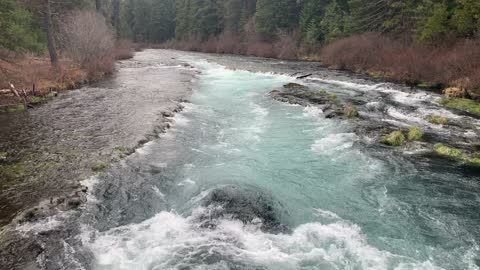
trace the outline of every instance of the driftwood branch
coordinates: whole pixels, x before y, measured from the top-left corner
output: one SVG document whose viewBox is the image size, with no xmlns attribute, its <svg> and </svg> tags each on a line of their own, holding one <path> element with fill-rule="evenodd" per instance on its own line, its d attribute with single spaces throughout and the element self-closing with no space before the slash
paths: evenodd
<svg viewBox="0 0 480 270">
<path fill-rule="evenodd" d="M 311 76 L 314 74 L 305 74 L 307 75 L 303 75 L 296 78 L 297 79 L 303 79 Z"/>
<path fill-rule="evenodd" d="M 21 93 L 21 94 L 16 90 L 14 85 L 10 82 L 9 85 L 11 91 L 16 97 L 22 101 L 26 109 L 28 104 L 27 99 L 27 95 L 24 89 Z"/>
</svg>

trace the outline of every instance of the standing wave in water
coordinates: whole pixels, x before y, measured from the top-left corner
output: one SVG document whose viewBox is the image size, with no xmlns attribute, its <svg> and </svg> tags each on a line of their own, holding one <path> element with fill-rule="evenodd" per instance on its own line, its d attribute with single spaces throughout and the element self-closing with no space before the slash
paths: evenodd
<svg viewBox="0 0 480 270">
<path fill-rule="evenodd" d="M 68 265 L 67 269 L 356 269 L 479 269 L 479 227 L 480 185 L 478 172 L 444 160 L 385 147 L 359 131 L 359 120 L 325 119 L 322 109 L 310 106 L 305 107 L 277 102 L 268 95 L 270 91 L 296 80 L 290 76 L 249 70 L 260 64 L 243 57 L 236 57 L 231 67 L 217 56 L 197 54 L 177 56 L 198 70 L 192 96 L 183 104 L 184 110 L 171 117 L 172 127 L 157 140 L 148 143 L 105 173 L 92 179 L 88 203 L 80 213 L 61 221 L 79 225 L 79 229 L 61 238 L 63 242 L 56 260 L 43 258 L 43 265 Z M 342 82 L 338 78 L 306 82 L 313 89 L 324 88 L 357 104 L 362 117 L 389 125 L 407 126 L 414 120 L 413 111 L 442 109 L 434 103 L 435 94 L 419 93 L 413 105 L 402 103 L 403 89 L 395 85 L 373 85 L 352 78 Z M 429 128 L 430 123 L 416 122 L 435 136 L 448 133 L 444 128 Z M 50 231 L 60 223 L 52 222 L 44 224 Z M 24 228 L 25 233 L 39 233 L 37 228 Z M 470 123 L 476 123 L 476 119 L 458 115 Z M 478 136 L 477 129 L 472 129 L 469 136 Z M 236 69 L 242 63 L 250 68 Z M 407 115 L 394 110 L 413 113 Z"/>
</svg>

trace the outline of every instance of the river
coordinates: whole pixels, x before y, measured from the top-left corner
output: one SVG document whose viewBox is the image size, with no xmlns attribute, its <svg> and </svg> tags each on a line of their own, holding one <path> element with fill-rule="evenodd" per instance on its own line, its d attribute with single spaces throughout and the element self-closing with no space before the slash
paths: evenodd
<svg viewBox="0 0 480 270">
<path fill-rule="evenodd" d="M 136 82 L 129 72 L 135 65 L 148 66 L 152 80 L 142 81 L 138 88 L 121 91 L 127 98 L 119 97 L 115 104 L 134 103 L 129 114 L 108 120 L 120 130 L 136 130 L 133 142 L 155 124 L 142 125 L 143 118 L 134 117 L 136 108 L 143 108 L 135 95 L 142 95 L 142 86 L 168 88 L 168 82 L 184 77 L 183 111 L 168 117 L 171 128 L 138 147 L 134 153 L 116 163 L 107 171 L 85 179 L 81 182 L 89 188 L 88 201 L 77 210 L 62 211 L 38 221 L 15 226 L 16 233 L 41 245 L 34 262 L 21 266 L 30 269 L 156 269 L 480 269 L 480 170 L 427 153 L 420 148 L 396 149 L 381 144 L 362 130 L 365 122 L 404 128 L 415 124 L 423 129 L 427 139 L 442 142 L 454 140 L 460 144 L 478 140 L 480 136 L 480 120 L 456 111 L 450 111 L 436 104 L 437 94 L 327 69 L 317 63 L 273 60 L 236 56 L 224 56 L 156 50 L 147 50 L 120 65 L 119 75 L 107 84 L 111 88 L 123 81 Z M 274 100 L 267 93 L 290 82 L 303 83 L 316 91 L 322 89 L 358 106 L 362 120 L 326 119 L 319 108 L 285 104 Z M 430 124 L 425 117 L 431 114 L 447 115 L 456 125 L 447 127 Z M 110 142 L 131 137 L 98 127 Z M 290 75 L 298 72 L 314 74 L 301 82 Z M 155 102 L 149 102 L 146 115 L 166 110 L 155 108 Z M 86 95 L 79 91 L 68 95 L 79 97 Z"/>
</svg>

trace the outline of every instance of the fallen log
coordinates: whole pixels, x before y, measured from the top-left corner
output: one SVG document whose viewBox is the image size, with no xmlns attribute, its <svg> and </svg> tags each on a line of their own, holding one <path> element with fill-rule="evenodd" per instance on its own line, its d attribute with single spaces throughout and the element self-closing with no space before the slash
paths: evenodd
<svg viewBox="0 0 480 270">
<path fill-rule="evenodd" d="M 311 76 L 314 74 L 305 74 L 307 75 L 303 75 L 296 78 L 297 79 L 303 79 Z"/>
<path fill-rule="evenodd" d="M 9 89 L 0 89 L 0 95 L 10 94 L 13 92 Z"/>
<path fill-rule="evenodd" d="M 27 107 L 28 109 L 28 104 L 26 92 L 24 91 L 21 93 L 24 95 L 20 95 L 18 91 L 16 90 L 14 85 L 11 82 L 9 83 L 10 89 L 16 97 L 20 99 L 23 103 L 26 109 Z"/>
</svg>

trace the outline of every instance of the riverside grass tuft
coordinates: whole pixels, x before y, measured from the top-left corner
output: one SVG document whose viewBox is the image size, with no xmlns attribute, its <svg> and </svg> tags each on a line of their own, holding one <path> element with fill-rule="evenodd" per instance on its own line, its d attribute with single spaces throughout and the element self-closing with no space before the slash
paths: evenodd
<svg viewBox="0 0 480 270">
<path fill-rule="evenodd" d="M 414 127 L 410 127 L 408 133 L 408 140 L 411 141 L 418 141 L 422 140 L 423 136 L 423 132 L 419 127 L 415 126 Z"/>
<path fill-rule="evenodd" d="M 402 131 L 395 131 L 393 132 L 385 138 L 383 142 L 387 145 L 394 146 L 400 146 L 404 144 L 405 142 L 405 137 Z"/>
</svg>

